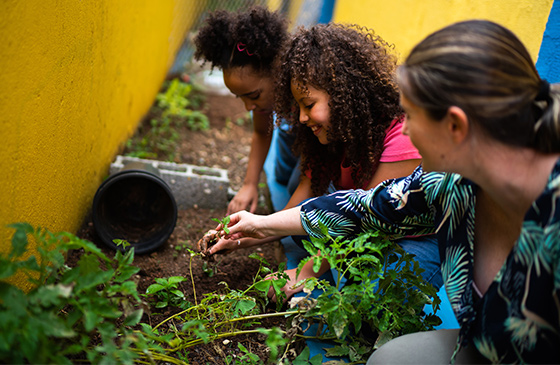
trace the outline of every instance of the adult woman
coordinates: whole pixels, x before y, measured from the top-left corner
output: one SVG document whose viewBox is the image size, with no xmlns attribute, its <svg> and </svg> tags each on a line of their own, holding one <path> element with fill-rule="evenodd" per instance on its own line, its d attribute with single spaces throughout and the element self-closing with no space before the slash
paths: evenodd
<svg viewBox="0 0 560 365">
<path fill-rule="evenodd" d="M 230 12 L 222 10 L 215 11 L 208 16 L 206 23 L 199 31 L 195 39 L 196 50 L 195 58 L 210 62 L 211 66 L 222 69 L 225 84 L 232 93 L 242 100 L 247 110 L 252 112 L 252 116 L 254 129 L 246 174 L 243 185 L 228 206 L 228 214 L 247 208 L 252 212 L 256 211 L 258 200 L 258 184 L 265 160 L 271 143 L 273 119 L 273 104 L 274 98 L 272 69 L 282 44 L 287 37 L 287 21 L 277 12 L 272 12 L 264 7 L 255 7 L 246 11 Z M 278 147 L 275 176 L 279 183 L 287 185 L 295 168 L 297 160 L 291 153 L 291 138 L 284 127 L 275 131 L 278 135 Z"/>
<path fill-rule="evenodd" d="M 370 192 L 342 192 L 308 202 L 301 207 L 264 217 L 256 217 L 243 212 L 232 217 L 231 238 L 246 235 L 261 237 L 271 234 L 321 234 L 316 222 L 324 222 L 333 235 L 342 228 L 352 231 L 376 229 L 389 233 L 412 234 L 429 231 L 437 231 L 442 257 L 442 273 L 450 302 L 461 327 L 458 331 L 412 334 L 395 339 L 373 354 L 370 363 L 437 363 L 455 358 L 459 361 L 474 362 L 482 355 L 487 361 L 512 363 L 523 362 L 560 363 L 560 320 L 560 232 L 560 96 L 558 85 L 550 85 L 540 78 L 525 47 L 509 30 L 489 21 L 466 21 L 449 26 L 429 36 L 413 49 L 398 74 L 402 105 L 407 115 L 404 130 L 423 156 L 423 167 L 407 178 L 386 182 Z M 326 214 L 340 219 L 325 220 Z"/>
</svg>

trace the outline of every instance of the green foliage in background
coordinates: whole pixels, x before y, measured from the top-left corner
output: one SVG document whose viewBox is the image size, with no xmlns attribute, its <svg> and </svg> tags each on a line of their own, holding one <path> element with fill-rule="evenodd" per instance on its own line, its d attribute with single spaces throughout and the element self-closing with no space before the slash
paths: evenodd
<svg viewBox="0 0 560 365">
<path fill-rule="evenodd" d="M 203 103 L 204 98 L 195 85 L 183 82 L 178 79 L 164 82 L 162 90 L 156 97 L 154 105 L 151 110 L 151 117 L 148 123 L 143 123 L 133 137 L 126 142 L 126 156 L 150 159 L 161 159 L 174 162 L 179 136 L 178 130 L 184 127 L 194 131 L 209 129 L 209 119 L 200 109 Z"/>
<path fill-rule="evenodd" d="M 178 79 L 174 79 L 163 86 L 167 89 L 156 96 L 156 104 L 162 111 L 162 117 L 175 117 L 187 126 L 190 130 L 205 130 L 209 128 L 209 122 L 207 116 L 202 112 L 191 109 L 193 102 L 189 98 L 194 85 L 183 82 Z M 195 98 L 197 105 L 199 101 Z"/>
</svg>

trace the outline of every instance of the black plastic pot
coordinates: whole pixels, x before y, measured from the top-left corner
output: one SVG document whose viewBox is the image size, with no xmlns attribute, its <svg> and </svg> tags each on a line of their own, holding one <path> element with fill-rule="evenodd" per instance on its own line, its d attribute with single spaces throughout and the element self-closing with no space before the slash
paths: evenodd
<svg viewBox="0 0 560 365">
<path fill-rule="evenodd" d="M 139 162 L 133 162 L 125 165 L 121 171 L 112 175 L 101 184 L 96 193 L 93 201 L 92 216 L 93 224 L 97 234 L 104 244 L 114 249 L 125 250 L 113 243 L 113 239 L 122 239 L 128 241 L 134 249 L 136 254 L 142 254 L 154 251 L 167 240 L 174 230 L 177 218 L 177 205 L 172 193 L 165 181 L 161 179 L 159 170 L 150 165 Z"/>
</svg>

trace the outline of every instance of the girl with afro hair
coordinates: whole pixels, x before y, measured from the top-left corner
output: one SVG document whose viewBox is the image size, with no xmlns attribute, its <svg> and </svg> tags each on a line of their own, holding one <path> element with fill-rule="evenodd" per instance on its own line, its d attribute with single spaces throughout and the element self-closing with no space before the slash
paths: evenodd
<svg viewBox="0 0 560 365">
<path fill-rule="evenodd" d="M 244 209 L 255 212 L 258 201 L 258 183 L 272 138 L 274 90 L 273 67 L 283 43 L 288 38 L 287 21 L 280 13 L 271 11 L 264 7 L 254 7 L 246 11 L 229 12 L 224 10 L 215 11 L 209 15 L 204 26 L 200 29 L 195 39 L 196 51 L 194 57 L 210 63 L 211 67 L 223 70 L 224 83 L 230 91 L 243 101 L 246 109 L 252 113 L 253 124 L 254 128 L 247 170 L 243 186 L 228 205 L 228 214 Z M 286 131 L 286 126 L 274 130 L 278 135 L 278 159 L 275 163 L 275 179 L 282 185 L 287 185 L 295 168 L 297 160 L 292 154 L 290 148 L 293 139 Z"/>
</svg>

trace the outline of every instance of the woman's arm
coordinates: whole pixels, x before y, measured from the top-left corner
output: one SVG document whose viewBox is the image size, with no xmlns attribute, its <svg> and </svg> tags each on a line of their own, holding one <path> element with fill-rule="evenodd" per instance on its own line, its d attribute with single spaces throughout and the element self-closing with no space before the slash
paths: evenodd
<svg viewBox="0 0 560 365">
<path fill-rule="evenodd" d="M 221 234 L 225 239 L 236 240 L 246 237 L 250 237 L 260 239 L 277 236 L 300 235 L 305 234 L 300 218 L 300 206 L 280 211 L 270 215 L 257 215 L 244 211 L 237 212 L 230 216 L 230 221 L 228 225 L 229 233 L 227 234 L 222 229 Z"/>
<path fill-rule="evenodd" d="M 272 115 L 267 113 L 253 113 L 253 124 L 254 128 L 252 138 L 251 147 L 246 174 L 244 180 L 243 185 L 236 195 L 228 205 L 227 213 L 228 215 L 248 208 L 251 213 L 256 210 L 258 202 L 258 185 L 265 160 L 271 143 L 272 135 Z"/>
<path fill-rule="evenodd" d="M 260 245 L 280 240 L 283 237 L 279 236 L 271 236 L 261 239 L 250 238 L 234 239 L 227 239 L 222 237 L 214 245 L 209 248 L 208 252 L 210 255 L 224 251 L 224 253 L 243 248 L 246 248 Z"/>
<path fill-rule="evenodd" d="M 430 205 L 436 200 L 440 189 L 445 189 L 445 174 L 437 173 L 424 174 L 420 165 L 411 175 L 402 178 L 386 180 L 371 190 L 351 190 L 341 191 L 322 197 L 310 200 L 301 205 L 301 223 L 307 234 L 316 237 L 325 237 L 322 226 L 327 228 L 330 236 L 355 236 L 362 232 L 373 230 L 396 236 L 421 235 L 435 233 L 435 212 Z"/>
</svg>

